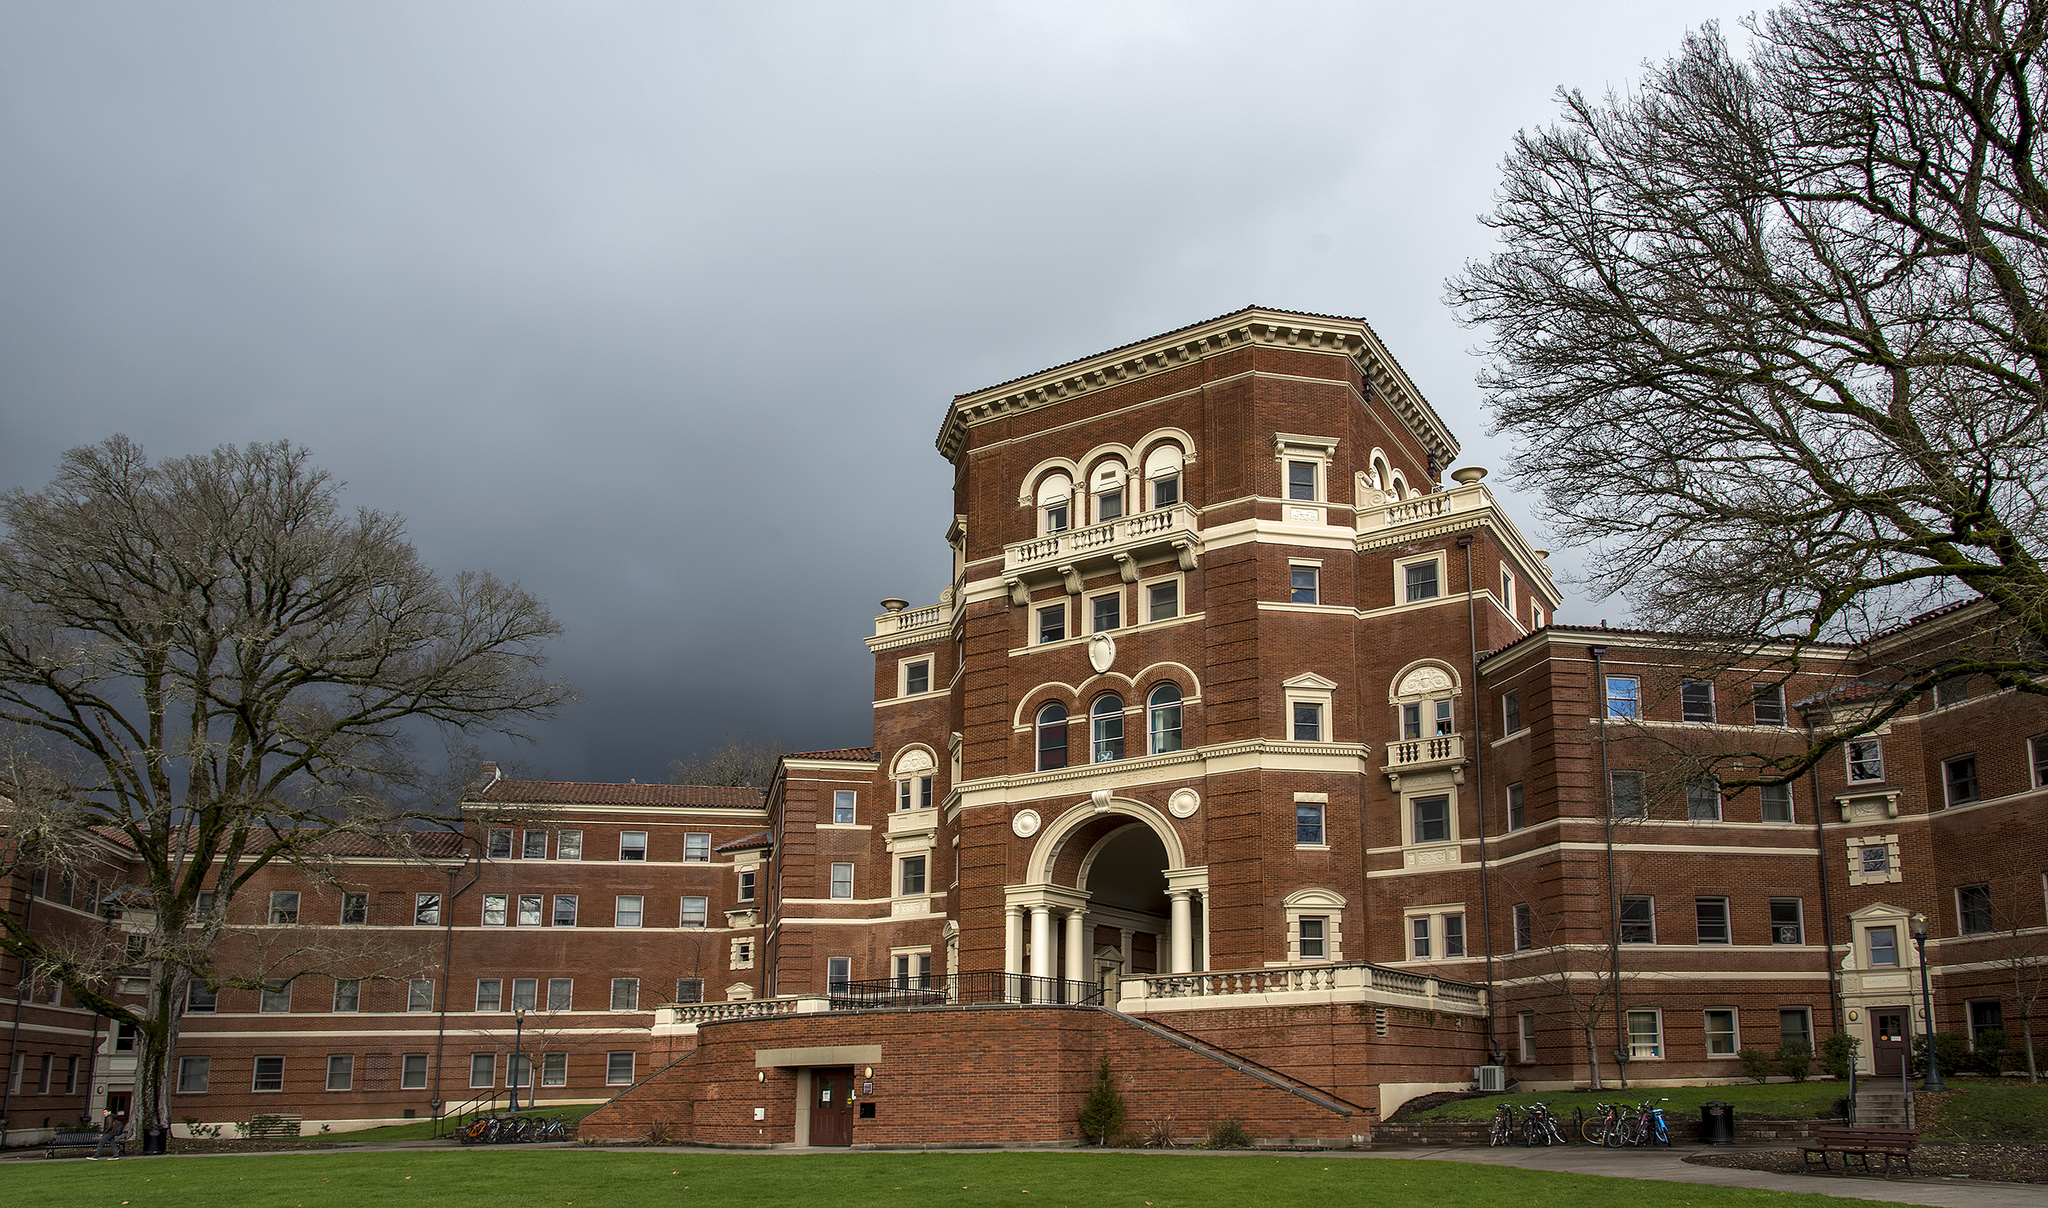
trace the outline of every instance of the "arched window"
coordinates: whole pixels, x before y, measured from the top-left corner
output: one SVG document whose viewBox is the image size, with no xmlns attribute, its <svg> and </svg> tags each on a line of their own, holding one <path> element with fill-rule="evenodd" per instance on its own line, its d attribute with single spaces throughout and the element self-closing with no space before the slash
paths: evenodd
<svg viewBox="0 0 2048 1208">
<path fill-rule="evenodd" d="M 1072 481 L 1065 473 L 1053 473 L 1040 482 L 1036 497 L 1039 512 L 1041 536 L 1065 531 L 1072 527 L 1071 503 L 1072 493 Z"/>
<path fill-rule="evenodd" d="M 1124 758 L 1123 703 L 1117 694 L 1106 694 L 1096 699 L 1091 708 L 1092 762 L 1106 762 Z"/>
<path fill-rule="evenodd" d="M 1092 471 L 1089 481 L 1092 504 L 1092 523 L 1099 524 L 1119 519 L 1132 509 L 1126 506 L 1125 490 L 1126 484 L 1126 467 L 1121 460 L 1109 460 L 1097 464 Z"/>
<path fill-rule="evenodd" d="M 1068 766 L 1067 749 L 1068 744 L 1067 733 L 1068 712 L 1064 707 L 1056 702 L 1044 706 L 1037 714 L 1036 727 L 1037 769 L 1042 770 L 1062 768 Z"/>
<path fill-rule="evenodd" d="M 1173 683 L 1163 683 L 1154 688 L 1148 699 L 1147 713 L 1149 753 L 1156 754 L 1180 750 L 1182 746 L 1182 692 Z"/>
<path fill-rule="evenodd" d="M 1184 458 L 1182 450 L 1174 444 L 1161 444 L 1148 453 L 1145 462 L 1145 477 L 1149 499 L 1149 507 L 1154 509 L 1172 506 L 1182 500 L 1181 476 Z"/>
</svg>

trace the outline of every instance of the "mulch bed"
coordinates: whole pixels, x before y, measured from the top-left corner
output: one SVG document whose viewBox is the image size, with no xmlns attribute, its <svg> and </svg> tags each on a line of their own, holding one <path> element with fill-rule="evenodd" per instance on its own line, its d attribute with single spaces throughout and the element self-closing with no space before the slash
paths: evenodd
<svg viewBox="0 0 2048 1208">
<path fill-rule="evenodd" d="M 1911 1157 L 1915 1175 L 2030 1183 L 2048 1183 L 2048 1144 L 2013 1144 L 1999 1145 L 1922 1143 Z M 1703 1153 L 1689 1156 L 1684 1160 L 1702 1165 L 1790 1174 L 1811 1173 L 1816 1177 L 1839 1178 L 1840 1159 L 1834 1159 L 1836 1173 L 1823 1172 L 1816 1163 L 1808 1171 L 1800 1149 Z M 1875 1159 L 1872 1164 L 1881 1171 L 1881 1159 Z M 1848 1177 L 1876 1177 L 1882 1175 L 1864 1176 L 1859 1172 Z"/>
</svg>

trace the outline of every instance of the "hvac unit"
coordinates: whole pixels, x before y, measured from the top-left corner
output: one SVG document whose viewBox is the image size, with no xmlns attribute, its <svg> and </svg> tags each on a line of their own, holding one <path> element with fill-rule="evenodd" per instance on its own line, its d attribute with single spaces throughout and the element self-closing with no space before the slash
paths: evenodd
<svg viewBox="0 0 2048 1208">
<path fill-rule="evenodd" d="M 1478 1091 L 1486 1093 L 1499 1093 L 1505 1090 L 1507 1080 L 1505 1067 L 1500 1065 L 1484 1065 L 1475 1067 L 1475 1080 Z"/>
</svg>

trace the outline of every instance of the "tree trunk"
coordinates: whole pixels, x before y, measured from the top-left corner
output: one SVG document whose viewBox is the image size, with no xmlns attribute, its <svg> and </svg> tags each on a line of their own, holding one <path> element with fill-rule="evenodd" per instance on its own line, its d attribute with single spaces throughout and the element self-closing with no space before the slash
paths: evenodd
<svg viewBox="0 0 2048 1208">
<path fill-rule="evenodd" d="M 1589 1064 L 1589 1090 L 1594 1091 L 1604 1090 L 1594 1028 L 1589 1026 L 1584 1031 Z"/>
<path fill-rule="evenodd" d="M 2027 1018 L 2022 1019 L 2024 1047 L 2026 1056 L 2028 1076 L 2030 1085 L 2039 1083 L 2039 1078 L 2033 1039 L 2031 1032 L 2031 1021 Z"/>
</svg>

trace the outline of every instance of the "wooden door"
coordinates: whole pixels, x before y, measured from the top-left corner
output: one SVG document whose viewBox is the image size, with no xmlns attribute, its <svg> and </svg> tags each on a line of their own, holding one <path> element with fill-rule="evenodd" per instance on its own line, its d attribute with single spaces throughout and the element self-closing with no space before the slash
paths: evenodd
<svg viewBox="0 0 2048 1208">
<path fill-rule="evenodd" d="M 854 1110 L 852 1095 L 855 1086 L 854 1071 L 849 1067 L 813 1070 L 810 1122 L 810 1144 L 814 1146 L 851 1146 Z"/>
<path fill-rule="evenodd" d="M 1906 1032 L 1906 1021 L 1909 1008 L 1901 1007 L 1872 1008 L 1873 1068 L 1876 1077 L 1897 1077 L 1901 1075 L 1903 1063 L 1907 1061 L 1908 1047 Z"/>
</svg>

